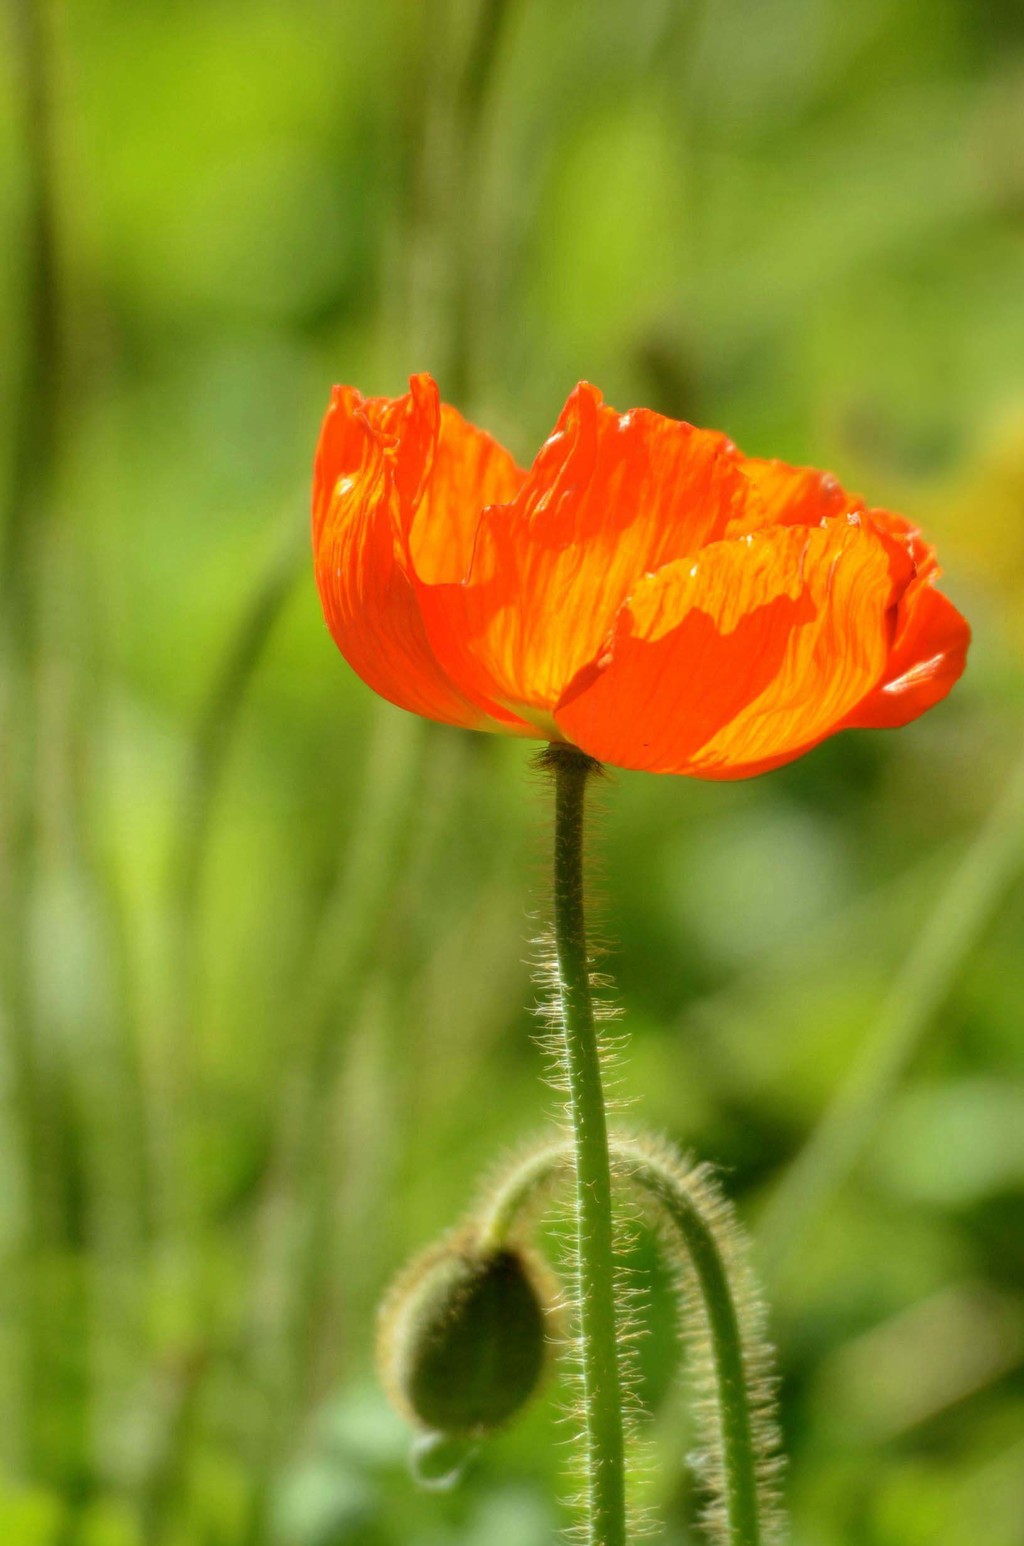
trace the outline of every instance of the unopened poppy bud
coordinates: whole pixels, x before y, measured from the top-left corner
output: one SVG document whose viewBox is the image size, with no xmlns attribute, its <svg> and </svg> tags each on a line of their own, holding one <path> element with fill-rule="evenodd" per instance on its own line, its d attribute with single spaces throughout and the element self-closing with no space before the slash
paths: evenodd
<svg viewBox="0 0 1024 1546">
<path fill-rule="evenodd" d="M 543 1374 L 546 1351 L 546 1294 L 543 1268 L 517 1245 L 484 1251 L 463 1236 L 433 1249 L 404 1272 L 383 1306 L 377 1352 L 382 1376 L 397 1406 L 420 1426 L 444 1435 L 483 1436 L 509 1421 L 535 1393 Z"/>
</svg>

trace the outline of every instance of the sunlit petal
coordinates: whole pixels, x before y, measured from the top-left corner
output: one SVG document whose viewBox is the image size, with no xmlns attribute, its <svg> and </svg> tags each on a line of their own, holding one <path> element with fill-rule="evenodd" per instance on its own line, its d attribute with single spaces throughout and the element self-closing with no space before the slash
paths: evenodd
<svg viewBox="0 0 1024 1546">
<path fill-rule="evenodd" d="M 724 436 L 640 410 L 619 414 L 586 382 L 577 386 L 528 473 L 522 472 L 502 447 L 441 402 L 432 378 L 419 375 L 401 399 L 365 399 L 348 388 L 336 388 L 318 451 L 313 514 L 317 577 L 328 625 L 348 661 L 379 694 L 429 717 L 476 728 L 574 741 L 597 758 L 626 766 L 715 778 L 743 777 L 785 763 L 840 728 L 905 724 L 942 699 L 964 669 L 968 624 L 935 586 L 939 573 L 933 550 L 905 517 L 866 505 L 829 474 L 777 461 L 744 458 Z"/>
<path fill-rule="evenodd" d="M 596 389 L 583 383 L 571 394 L 554 432 L 541 451 L 515 499 L 486 511 L 480 525 L 471 566 L 462 585 L 434 588 L 422 601 L 433 645 L 455 679 L 472 685 L 474 693 L 539 719 L 552 710 L 568 680 L 598 652 L 620 606 L 641 576 L 714 540 L 750 495 L 734 450 L 724 436 L 640 410 L 621 415 L 605 405 Z"/>
<path fill-rule="evenodd" d="M 348 388 L 336 388 L 322 430 L 314 474 L 313 533 L 316 577 L 327 625 L 349 664 L 381 697 L 426 717 L 473 728 L 527 729 L 502 712 L 499 725 L 491 726 L 481 708 L 469 700 L 439 664 L 427 639 L 413 581 L 410 549 L 428 571 L 450 577 L 464 572 L 469 563 L 476 521 L 485 502 L 513 491 L 522 477 L 508 453 L 450 408 L 442 408 L 430 377 L 417 377 L 405 398 L 365 400 Z"/>
<path fill-rule="evenodd" d="M 595 757 L 623 766 L 717 778 L 746 777 L 797 755 L 830 733 L 881 680 L 889 657 L 897 600 L 913 577 L 912 563 L 901 548 L 852 516 L 829 521 L 823 527 L 773 526 L 746 537 L 709 546 L 694 562 L 676 562 L 640 583 L 624 609 L 605 656 L 571 685 L 555 714 L 562 733 Z"/>
</svg>

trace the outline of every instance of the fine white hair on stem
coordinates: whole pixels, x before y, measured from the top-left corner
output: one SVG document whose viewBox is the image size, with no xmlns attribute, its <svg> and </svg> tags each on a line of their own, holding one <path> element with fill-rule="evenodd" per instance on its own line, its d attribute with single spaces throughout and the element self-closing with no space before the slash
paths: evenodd
<svg viewBox="0 0 1024 1546">
<path fill-rule="evenodd" d="M 628 1266 L 628 1247 L 641 1228 L 653 1226 L 662 1238 L 679 1297 L 681 1330 L 688 1351 L 687 1372 L 700 1433 L 700 1449 L 690 1459 L 706 1498 L 703 1518 L 712 1540 L 722 1546 L 755 1541 L 758 1546 L 779 1546 L 784 1534 L 779 1485 L 781 1469 L 772 1350 L 767 1339 L 764 1307 L 748 1262 L 746 1238 L 711 1168 L 683 1158 L 671 1144 L 650 1135 L 614 1132 L 610 1136 L 611 1159 L 618 1182 L 616 1296 L 620 1314 L 619 1348 L 622 1367 L 631 1474 L 635 1483 L 650 1464 L 637 1395 L 636 1348 L 646 1328 L 646 1292 L 638 1274 Z M 556 1186 L 569 1193 L 574 1161 L 571 1141 L 560 1135 L 543 1135 L 514 1152 L 491 1177 L 467 1223 L 481 1244 L 498 1248 L 536 1226 Z M 570 1359 L 570 1395 L 559 1414 L 564 1444 L 573 1451 L 569 1470 L 582 1490 L 587 1482 L 586 1458 L 580 1446 L 580 1351 L 578 1341 L 578 1291 L 575 1286 L 576 1215 L 572 1206 L 559 1208 L 550 1242 L 565 1264 L 560 1291 L 549 1288 L 550 1337 L 556 1349 Z M 736 1385 L 723 1375 L 721 1315 L 715 1330 L 713 1311 L 727 1305 L 732 1357 L 742 1376 Z M 746 1526 L 736 1524 L 735 1483 L 743 1469 L 756 1504 Z M 727 1432 L 726 1407 L 735 1419 L 738 1400 L 749 1440 L 739 1446 Z M 642 1540 L 653 1528 L 653 1521 L 633 1508 L 630 1540 Z"/>
<path fill-rule="evenodd" d="M 710 1168 L 687 1161 L 670 1145 L 653 1137 L 610 1134 L 610 1161 L 617 1180 L 610 1270 L 614 1271 L 616 1318 L 615 1356 L 619 1367 L 626 1435 L 635 1478 L 639 1412 L 636 1344 L 644 1326 L 643 1297 L 635 1275 L 626 1266 L 626 1245 L 645 1219 L 661 1234 L 675 1278 L 702 1447 L 694 1465 L 707 1499 L 702 1518 L 715 1546 L 778 1546 L 783 1534 L 778 1482 L 781 1465 L 775 1410 L 773 1355 L 766 1336 L 764 1308 L 751 1273 L 741 1229 Z M 560 1095 L 558 1118 L 564 1138 L 533 1145 L 493 1182 L 481 1204 L 480 1225 L 497 1241 L 514 1228 L 518 1213 L 531 1214 L 555 1177 L 572 1177 L 575 1161 L 563 1012 L 563 988 L 553 934 L 545 929 L 533 941 L 533 976 L 542 993 L 537 1009 L 550 1086 Z M 593 1495 L 592 1461 L 586 1442 L 584 1356 L 580 1279 L 582 1216 L 579 1190 L 574 1187 L 558 1233 L 566 1292 L 566 1342 L 573 1393 L 561 1415 L 574 1449 L 573 1471 L 584 1495 Z M 598 970 L 588 929 L 583 969 L 588 975 L 602 1084 L 615 1083 L 615 1063 L 625 1039 L 607 1034 L 619 1011 L 610 998 L 610 980 Z M 631 1541 L 649 1533 L 650 1522 L 635 1515 L 629 1521 Z"/>
<path fill-rule="evenodd" d="M 570 1393 L 561 1416 L 572 1446 L 571 1472 L 579 1489 L 573 1512 L 585 1516 L 584 1499 L 594 1496 L 597 1477 L 587 1438 L 584 1320 L 579 1272 L 585 1224 L 578 1191 L 574 1188 L 558 1239 L 563 1276 L 568 1288 L 567 1349 Z M 602 910 L 593 886 L 596 869 L 590 854 L 590 838 L 596 813 L 594 796 L 607 782 L 605 771 L 591 761 L 586 771 L 589 797 L 582 809 L 583 830 L 587 976 L 605 1112 L 625 1109 L 618 1064 L 627 1038 L 610 1032 L 622 1013 L 611 997 L 612 979 L 598 967 L 608 947 L 597 939 L 594 922 Z M 635 1345 L 644 1323 L 639 1311 L 637 1284 L 624 1265 L 636 1209 L 613 1195 L 611 1252 L 616 1320 L 615 1346 L 624 1434 L 631 1467 L 637 1450 L 638 1372 Z M 554 1115 L 563 1134 L 571 1172 L 574 1147 L 568 1053 L 563 1015 L 563 988 L 553 926 L 540 929 L 532 942 L 533 979 L 540 992 L 535 1013 L 542 1026 L 538 1038 L 545 1060 L 547 1082 L 559 1098 Z M 546 785 L 559 760 L 572 753 L 563 748 L 549 748 L 534 764 Z M 627 1501 L 628 1538 L 632 1541 L 647 1533 L 645 1523 Z M 547 914 L 553 916 L 554 907 L 548 858 L 543 890 L 550 898 Z M 580 1525 L 569 1538 L 589 1539 L 586 1526 Z"/>
<path fill-rule="evenodd" d="M 730 1546 L 737 1539 L 730 1514 L 731 1467 L 736 1463 L 728 1447 L 726 1403 L 738 1400 L 745 1404 L 745 1424 L 750 1437 L 747 1460 L 756 1494 L 756 1539 L 759 1546 L 780 1546 L 785 1534 L 779 1482 L 783 1466 L 777 1419 L 777 1382 L 774 1353 L 767 1335 L 765 1305 L 749 1263 L 748 1241 L 710 1165 L 689 1162 L 669 1143 L 647 1135 L 614 1137 L 611 1156 L 617 1172 L 635 1191 L 658 1230 L 676 1275 L 681 1307 L 681 1323 L 701 1440 L 696 1467 L 706 1498 L 702 1521 L 715 1546 Z M 717 1260 L 738 1338 L 741 1390 L 728 1389 L 720 1368 L 722 1347 L 716 1342 L 707 1276 L 699 1269 L 693 1242 L 702 1242 Z"/>
</svg>

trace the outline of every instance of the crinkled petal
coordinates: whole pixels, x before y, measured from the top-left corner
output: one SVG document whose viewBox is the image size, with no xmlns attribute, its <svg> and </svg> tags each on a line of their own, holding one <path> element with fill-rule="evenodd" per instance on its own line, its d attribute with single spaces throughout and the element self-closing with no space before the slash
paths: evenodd
<svg viewBox="0 0 1024 1546">
<path fill-rule="evenodd" d="M 526 475 L 503 446 L 468 422 L 453 408 L 442 404 L 439 433 L 428 480 L 413 514 L 407 537 L 412 569 L 419 580 L 430 585 L 462 581 L 471 563 L 477 530 L 485 507 L 514 500 Z"/>
<path fill-rule="evenodd" d="M 336 388 L 318 451 L 312 514 L 317 580 L 329 628 L 354 669 L 380 694 L 417 713 L 463 726 L 571 738 L 595 756 L 621 765 L 719 778 L 748 776 L 788 761 L 839 728 L 904 724 L 943 697 L 963 670 L 970 631 L 962 617 L 934 585 L 939 573 L 933 550 L 903 516 L 867 508 L 828 474 L 775 461 L 744 459 L 723 436 L 639 410 L 619 416 L 585 382 L 576 389 L 528 475 L 491 439 L 440 402 L 432 379 L 420 375 L 401 399 L 365 399 L 349 389 Z"/>
<path fill-rule="evenodd" d="M 912 522 L 900 514 L 883 509 L 867 509 L 861 496 L 847 493 L 832 474 L 779 461 L 746 458 L 743 466 L 760 498 L 764 516 L 773 524 L 811 526 L 838 514 L 861 513 L 871 525 L 901 544 L 914 562 L 916 576 L 899 600 L 893 648 L 882 682 L 845 720 L 845 727 L 880 728 L 905 725 L 942 699 L 965 669 L 970 628 L 954 606 L 933 586 L 940 574 L 935 552 Z M 730 526 L 729 536 L 756 529 L 759 520 L 756 506 Z"/>
<path fill-rule="evenodd" d="M 913 564 L 902 546 L 851 514 L 814 527 L 775 525 L 738 539 L 712 544 L 693 561 L 675 562 L 641 581 L 621 613 L 606 654 L 577 677 L 554 713 L 561 733 L 592 756 L 625 767 L 719 779 L 749 776 L 792 759 L 831 733 L 882 680 L 889 660 L 897 601 L 913 577 Z"/>
<path fill-rule="evenodd" d="M 965 669 L 971 629 L 952 602 L 934 587 L 941 574 L 933 548 L 925 541 L 919 529 L 901 515 L 882 509 L 869 510 L 870 522 L 902 543 L 914 561 L 916 576 L 899 601 L 894 642 L 885 674 L 878 688 L 846 719 L 849 728 L 895 728 L 909 723 L 946 696 Z"/>
<path fill-rule="evenodd" d="M 844 720 L 844 728 L 895 728 L 911 722 L 946 696 L 964 671 L 971 634 L 968 623 L 949 599 L 934 587 L 931 576 L 917 576 L 900 600 L 895 639 L 882 683 Z"/>
<path fill-rule="evenodd" d="M 824 520 L 862 511 L 865 503 L 859 496 L 849 494 L 832 474 L 808 467 L 795 466 L 776 459 L 743 458 L 743 470 L 758 497 L 730 528 L 727 535 L 742 535 L 762 524 L 816 526 Z"/>
<path fill-rule="evenodd" d="M 413 377 L 409 394 L 399 399 L 364 399 L 350 388 L 336 388 L 323 424 L 314 472 L 313 539 L 316 578 L 327 625 L 347 661 L 371 688 L 395 704 L 429 718 L 468 727 L 528 732 L 530 728 L 499 710 L 496 725 L 437 661 L 428 639 L 418 603 L 411 553 L 427 573 L 449 579 L 463 575 L 469 564 L 476 524 L 484 504 L 513 495 L 523 476 L 502 447 L 439 402 L 436 386 L 428 376 Z"/>
<path fill-rule="evenodd" d="M 937 578 L 940 572 L 934 548 L 925 541 L 919 528 L 903 515 L 882 508 L 873 508 L 866 511 L 870 522 L 878 529 L 902 543 L 913 558 L 917 574 L 922 577 Z"/>
<path fill-rule="evenodd" d="M 514 499 L 484 512 L 467 576 L 460 585 L 425 587 L 422 604 L 433 648 L 453 678 L 471 690 L 476 700 L 509 708 L 543 727 L 566 685 L 599 651 L 621 605 L 642 576 L 717 539 L 751 496 L 737 454 L 725 437 L 642 410 L 620 415 L 605 405 L 596 389 L 583 382 L 571 394 L 556 427 Z"/>
</svg>

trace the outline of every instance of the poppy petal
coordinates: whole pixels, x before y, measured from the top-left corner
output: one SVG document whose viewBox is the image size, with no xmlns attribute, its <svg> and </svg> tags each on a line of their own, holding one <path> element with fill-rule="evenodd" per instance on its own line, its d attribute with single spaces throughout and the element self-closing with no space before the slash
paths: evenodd
<svg viewBox="0 0 1024 1546">
<path fill-rule="evenodd" d="M 442 404 L 439 431 L 429 476 L 412 517 L 408 532 L 408 547 L 413 571 L 419 580 L 429 585 L 462 581 L 471 563 L 477 531 L 484 507 L 514 500 L 526 475 L 507 450 L 491 437 L 466 421 L 454 408 Z"/>
<path fill-rule="evenodd" d="M 469 700 L 434 657 L 419 610 L 410 549 L 429 572 L 454 577 L 464 573 L 470 558 L 476 519 L 484 504 L 513 492 L 523 477 L 506 451 L 441 403 L 431 377 L 413 377 L 409 394 L 399 399 L 365 399 L 351 389 L 336 387 L 323 424 L 314 472 L 313 535 L 316 578 L 326 622 L 345 659 L 371 688 L 395 704 L 429 718 L 467 727 L 529 733 L 529 727 L 499 710 L 499 725 L 489 725 L 485 713 Z"/>
<path fill-rule="evenodd" d="M 737 453 L 725 437 L 641 409 L 621 416 L 604 404 L 597 389 L 582 382 L 572 393 L 557 424 L 514 499 L 483 512 L 469 573 L 461 585 L 428 587 L 421 600 L 432 644 L 452 677 L 479 701 L 505 706 L 545 727 L 566 683 L 598 652 L 618 611 L 640 577 L 717 539 L 750 496 Z"/>
<path fill-rule="evenodd" d="M 677 562 L 642 580 L 621 613 L 606 654 L 578 677 L 554 713 L 562 734 L 593 756 L 621 766 L 719 779 L 749 776 L 791 759 L 823 739 L 875 688 L 885 672 L 892 640 L 894 604 L 914 576 L 911 560 L 902 547 L 853 515 L 810 528 L 781 525 L 708 547 L 694 562 Z"/>
<path fill-rule="evenodd" d="M 934 587 L 941 574 L 934 549 L 925 541 L 919 529 L 901 515 L 880 508 L 867 512 L 873 524 L 902 543 L 914 560 L 916 577 L 899 601 L 894 642 L 885 676 L 877 689 L 847 719 L 849 728 L 895 728 L 910 722 L 945 697 L 964 671 L 971 634 L 969 625 L 949 599 Z"/>
<path fill-rule="evenodd" d="M 971 634 L 967 622 L 948 598 L 934 587 L 928 574 L 916 577 L 900 600 L 895 640 L 883 682 L 844 720 L 844 728 L 895 728 L 907 724 L 945 697 L 964 671 Z"/>
<path fill-rule="evenodd" d="M 889 510 L 872 508 L 866 512 L 871 523 L 883 532 L 901 542 L 914 559 L 916 574 L 937 579 L 940 572 L 934 548 L 925 541 L 920 530 L 905 516 Z"/>
<path fill-rule="evenodd" d="M 859 496 L 849 494 L 832 474 L 814 468 L 791 465 L 778 459 L 743 458 L 743 470 L 759 498 L 737 523 L 730 527 L 728 535 L 740 535 L 762 524 L 816 526 L 824 520 L 864 510 L 864 502 Z"/>
<path fill-rule="evenodd" d="M 424 374 L 398 399 L 371 398 L 337 387 L 321 436 L 314 487 L 313 528 L 317 581 L 328 626 L 352 666 L 383 697 L 427 717 L 481 729 L 574 740 L 594 756 L 626 766 L 720 778 L 743 777 L 786 762 L 841 727 L 904 724 L 944 696 L 963 670 L 970 630 L 934 584 L 939 574 L 934 552 L 905 517 L 872 508 L 817 469 L 743 457 L 725 437 L 641 409 L 619 415 L 585 382 L 575 388 L 528 474 L 496 442 L 440 402 L 434 381 Z"/>
</svg>

